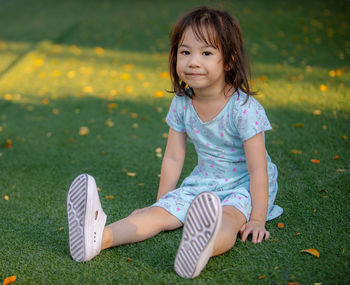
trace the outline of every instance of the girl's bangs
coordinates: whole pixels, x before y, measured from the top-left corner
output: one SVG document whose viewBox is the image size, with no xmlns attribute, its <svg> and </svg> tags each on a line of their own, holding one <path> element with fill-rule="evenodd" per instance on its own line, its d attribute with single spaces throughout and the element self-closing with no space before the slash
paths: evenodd
<svg viewBox="0 0 350 285">
<path fill-rule="evenodd" d="M 205 43 L 206 45 L 211 46 L 217 49 L 221 48 L 220 47 L 218 36 L 218 35 L 215 28 L 213 24 L 211 23 L 206 19 L 199 21 L 195 21 L 190 24 L 189 27 L 191 27 L 195 35 L 196 39 Z"/>
</svg>

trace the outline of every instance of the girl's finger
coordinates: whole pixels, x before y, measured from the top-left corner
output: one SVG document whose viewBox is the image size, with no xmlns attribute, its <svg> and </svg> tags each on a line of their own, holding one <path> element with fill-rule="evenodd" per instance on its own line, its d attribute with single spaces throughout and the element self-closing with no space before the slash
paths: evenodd
<svg viewBox="0 0 350 285">
<path fill-rule="evenodd" d="M 266 231 L 265 236 L 265 240 L 269 239 L 270 235 L 269 231 Z"/>
<path fill-rule="evenodd" d="M 240 229 L 241 230 L 239 230 L 241 237 L 246 227 L 246 224 L 244 224 Z"/>
<path fill-rule="evenodd" d="M 255 230 L 253 232 L 252 241 L 253 243 L 257 243 L 259 231 Z"/>
<path fill-rule="evenodd" d="M 241 241 L 244 242 L 245 242 L 247 238 L 250 233 L 250 232 L 246 227 L 244 231 L 243 230 Z"/>
<path fill-rule="evenodd" d="M 259 232 L 257 240 L 258 243 L 261 243 L 265 235 L 265 231 L 263 230 L 259 231 Z"/>
</svg>

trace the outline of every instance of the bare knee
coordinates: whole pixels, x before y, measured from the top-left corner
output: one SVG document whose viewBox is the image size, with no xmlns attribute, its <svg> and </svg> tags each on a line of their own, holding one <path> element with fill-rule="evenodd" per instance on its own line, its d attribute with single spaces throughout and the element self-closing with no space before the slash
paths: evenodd
<svg viewBox="0 0 350 285">
<path fill-rule="evenodd" d="M 160 207 L 154 206 L 156 207 L 151 207 L 148 211 L 148 213 L 152 218 L 153 221 L 158 224 L 159 228 L 163 231 L 167 231 L 176 229 L 182 226 L 182 225 L 181 221 L 164 209 Z"/>
</svg>

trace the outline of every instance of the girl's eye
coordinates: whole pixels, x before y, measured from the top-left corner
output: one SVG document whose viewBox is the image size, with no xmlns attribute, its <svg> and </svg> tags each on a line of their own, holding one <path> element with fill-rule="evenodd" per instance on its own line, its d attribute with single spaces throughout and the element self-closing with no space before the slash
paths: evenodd
<svg viewBox="0 0 350 285">
<path fill-rule="evenodd" d="M 211 52 L 206 51 L 202 53 L 204 54 L 202 55 L 208 56 L 212 54 Z"/>
<path fill-rule="evenodd" d="M 185 55 L 189 55 L 189 52 L 187 51 L 180 51 L 180 54 Z"/>
</svg>

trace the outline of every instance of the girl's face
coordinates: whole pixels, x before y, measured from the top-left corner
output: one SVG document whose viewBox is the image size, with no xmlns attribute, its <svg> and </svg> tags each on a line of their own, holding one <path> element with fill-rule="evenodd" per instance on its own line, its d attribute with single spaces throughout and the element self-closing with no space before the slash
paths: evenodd
<svg viewBox="0 0 350 285">
<path fill-rule="evenodd" d="M 176 70 L 179 78 L 191 87 L 192 87 L 196 94 L 204 92 L 206 93 L 210 92 L 220 92 L 223 90 L 225 83 L 225 73 L 222 53 L 220 50 L 197 39 L 191 27 L 188 27 L 184 32 L 183 39 L 178 48 L 177 57 Z"/>
</svg>

